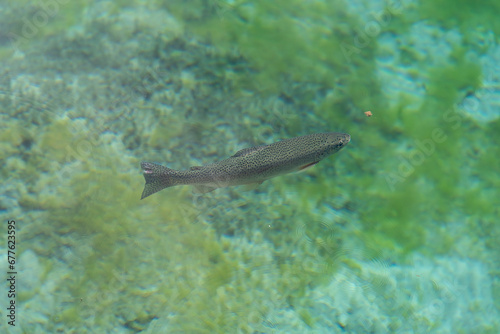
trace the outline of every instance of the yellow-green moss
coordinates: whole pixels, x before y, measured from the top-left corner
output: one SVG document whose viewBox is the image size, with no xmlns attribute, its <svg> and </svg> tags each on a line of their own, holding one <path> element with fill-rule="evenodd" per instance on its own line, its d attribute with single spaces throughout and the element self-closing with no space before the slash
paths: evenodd
<svg viewBox="0 0 500 334">
<path fill-rule="evenodd" d="M 306 309 L 302 308 L 298 310 L 298 312 L 299 316 L 304 323 L 311 328 L 313 328 L 316 321 L 309 311 Z"/>
<path fill-rule="evenodd" d="M 50 126 L 48 126 L 45 130 L 42 136 L 41 135 L 39 146 L 40 150 L 53 159 L 59 162 L 62 162 L 69 156 L 68 151 L 74 144 L 73 140 L 74 138 L 73 134 L 69 131 L 70 119 L 65 118 L 54 121 Z"/>
</svg>

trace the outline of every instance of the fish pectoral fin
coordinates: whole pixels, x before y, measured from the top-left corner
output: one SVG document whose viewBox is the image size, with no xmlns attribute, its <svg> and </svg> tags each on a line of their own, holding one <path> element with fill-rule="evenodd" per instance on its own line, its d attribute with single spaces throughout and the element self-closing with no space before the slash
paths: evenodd
<svg viewBox="0 0 500 334">
<path fill-rule="evenodd" d="M 202 166 L 193 166 L 189 167 L 189 170 L 198 170 L 202 168 Z"/>
<path fill-rule="evenodd" d="M 241 186 L 241 190 L 244 191 L 249 191 L 254 190 L 264 182 L 265 181 L 258 181 L 260 182 L 256 182 L 247 184 Z"/>
<path fill-rule="evenodd" d="M 318 163 L 320 162 L 318 161 L 310 163 L 309 163 L 299 167 L 297 171 L 297 172 L 301 172 L 306 170 L 314 166 Z"/>
<path fill-rule="evenodd" d="M 218 188 L 218 187 L 209 186 L 205 185 L 194 185 L 193 188 L 193 193 L 203 194 L 206 193 L 210 192 Z"/>
</svg>

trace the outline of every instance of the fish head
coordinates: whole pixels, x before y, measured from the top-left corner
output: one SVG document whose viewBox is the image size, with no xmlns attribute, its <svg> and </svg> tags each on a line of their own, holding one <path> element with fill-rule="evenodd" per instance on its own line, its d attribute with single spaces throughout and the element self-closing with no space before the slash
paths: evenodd
<svg viewBox="0 0 500 334">
<path fill-rule="evenodd" d="M 319 134 L 321 137 L 320 146 L 321 144 L 321 159 L 337 152 L 345 146 L 350 142 L 350 135 L 345 133 L 329 132 L 331 133 L 325 133 Z"/>
</svg>

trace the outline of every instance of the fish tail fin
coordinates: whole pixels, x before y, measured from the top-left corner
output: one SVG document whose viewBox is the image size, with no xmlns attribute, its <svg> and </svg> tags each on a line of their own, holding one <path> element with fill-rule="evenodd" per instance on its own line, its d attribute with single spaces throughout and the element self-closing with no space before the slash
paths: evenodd
<svg viewBox="0 0 500 334">
<path fill-rule="evenodd" d="M 141 166 L 143 170 L 143 174 L 146 182 L 141 198 L 141 200 L 165 188 L 170 187 L 176 185 L 175 180 L 175 175 L 177 171 L 154 163 L 146 162 L 141 162 Z"/>
</svg>

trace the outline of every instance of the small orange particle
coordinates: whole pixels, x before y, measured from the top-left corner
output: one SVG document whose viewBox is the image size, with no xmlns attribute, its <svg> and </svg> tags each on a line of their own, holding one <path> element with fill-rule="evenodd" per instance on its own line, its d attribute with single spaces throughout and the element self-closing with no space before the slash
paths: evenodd
<svg viewBox="0 0 500 334">
<path fill-rule="evenodd" d="M 372 116 L 372 112 L 371 111 L 367 111 L 363 113 L 368 117 L 371 117 Z"/>
</svg>

